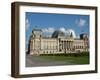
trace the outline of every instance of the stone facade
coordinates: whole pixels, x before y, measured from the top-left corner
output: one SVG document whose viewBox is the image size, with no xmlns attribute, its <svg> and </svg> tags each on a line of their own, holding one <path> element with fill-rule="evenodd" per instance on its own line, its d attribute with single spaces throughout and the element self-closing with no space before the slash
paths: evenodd
<svg viewBox="0 0 100 80">
<path fill-rule="evenodd" d="M 29 41 L 29 54 L 33 55 L 48 54 L 57 54 L 66 53 L 64 54 L 70 53 L 74 53 L 78 52 L 79 53 L 85 51 L 89 51 L 89 46 L 88 42 L 89 43 L 87 35 L 86 37 L 83 36 L 87 34 L 82 34 L 81 33 L 80 38 L 73 38 L 73 34 L 71 32 L 70 37 L 64 37 L 65 35 L 61 32 L 58 31 L 57 33 L 57 31 L 53 33 L 52 37 L 43 37 L 42 32 L 42 30 L 36 29 L 35 28 L 32 32 L 32 34 Z"/>
</svg>

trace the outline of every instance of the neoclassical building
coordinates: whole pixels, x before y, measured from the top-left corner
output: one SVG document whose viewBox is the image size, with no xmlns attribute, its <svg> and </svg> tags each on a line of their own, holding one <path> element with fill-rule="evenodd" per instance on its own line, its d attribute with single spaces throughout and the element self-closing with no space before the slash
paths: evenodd
<svg viewBox="0 0 100 80">
<path fill-rule="evenodd" d="M 29 49 L 28 47 L 29 54 L 33 55 L 48 54 L 59 54 L 66 53 L 64 54 L 71 53 L 78 53 L 86 51 L 89 51 L 89 44 L 88 35 L 86 34 L 80 34 L 80 38 L 75 38 L 74 35 L 75 35 L 74 31 L 70 29 L 67 33 L 65 33 L 59 30 L 54 31 L 51 37 L 44 37 L 42 33 L 42 30 L 40 29 L 33 29 L 32 34 L 29 41 L 29 47 L 28 45 Z"/>
</svg>

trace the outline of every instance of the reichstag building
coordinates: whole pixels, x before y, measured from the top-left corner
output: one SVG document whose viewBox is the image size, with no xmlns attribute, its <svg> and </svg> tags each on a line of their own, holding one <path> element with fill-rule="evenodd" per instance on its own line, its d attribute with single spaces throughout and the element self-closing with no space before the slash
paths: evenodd
<svg viewBox="0 0 100 80">
<path fill-rule="evenodd" d="M 28 50 L 29 54 L 32 55 L 48 54 L 59 54 L 66 53 L 64 54 L 73 53 L 80 53 L 85 51 L 85 52 L 89 51 L 89 42 L 88 35 L 86 33 L 78 35 L 80 36 L 79 38 L 75 38 L 74 35 L 75 34 L 73 30 L 71 29 L 68 30 L 68 33 L 65 33 L 59 30 L 54 31 L 51 37 L 45 37 L 44 38 L 43 33 L 41 29 L 33 29 L 32 34 L 29 41 Z"/>
</svg>

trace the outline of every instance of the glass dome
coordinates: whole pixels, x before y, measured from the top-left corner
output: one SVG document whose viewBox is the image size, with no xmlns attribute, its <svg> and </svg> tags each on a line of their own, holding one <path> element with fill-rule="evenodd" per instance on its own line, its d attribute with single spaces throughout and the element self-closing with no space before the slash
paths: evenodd
<svg viewBox="0 0 100 80">
<path fill-rule="evenodd" d="M 65 36 L 64 32 L 60 31 L 61 30 L 57 30 L 53 32 L 52 37 L 52 38 L 56 38 L 65 37 Z"/>
</svg>

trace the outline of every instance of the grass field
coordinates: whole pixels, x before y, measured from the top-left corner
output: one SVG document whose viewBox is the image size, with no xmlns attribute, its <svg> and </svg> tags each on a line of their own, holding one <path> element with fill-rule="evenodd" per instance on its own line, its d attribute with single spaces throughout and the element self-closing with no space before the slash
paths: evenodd
<svg viewBox="0 0 100 80">
<path fill-rule="evenodd" d="M 53 55 L 51 54 L 39 56 L 39 57 L 43 58 L 47 60 L 56 61 L 65 61 L 76 64 L 89 64 L 89 53 L 87 52 L 83 52 L 85 53 L 77 54 L 79 53 L 71 54 L 62 54 L 58 55 L 58 54 Z"/>
<path fill-rule="evenodd" d="M 78 65 L 85 64 L 89 64 L 89 53 L 85 52 L 86 53 L 77 53 L 71 54 L 73 53 L 67 54 L 64 53 L 60 54 L 49 54 L 35 55 L 31 55 L 27 54 L 26 59 L 26 67 L 30 67 L 41 66 L 50 66 L 65 65 Z"/>
</svg>

